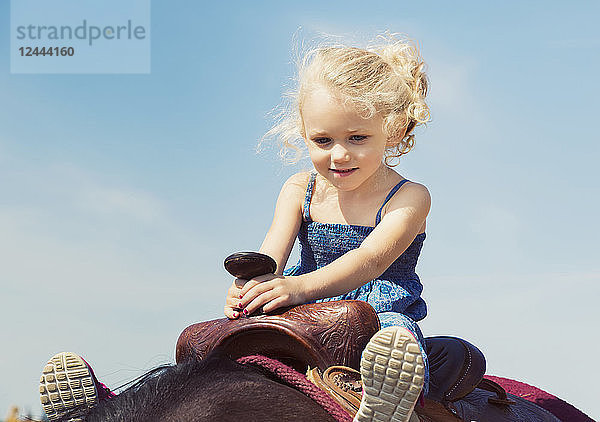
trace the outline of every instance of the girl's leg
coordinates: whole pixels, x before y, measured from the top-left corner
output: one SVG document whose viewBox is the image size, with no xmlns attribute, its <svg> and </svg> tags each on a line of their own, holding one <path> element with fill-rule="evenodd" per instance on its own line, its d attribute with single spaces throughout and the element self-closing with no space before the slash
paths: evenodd
<svg viewBox="0 0 600 422">
<path fill-rule="evenodd" d="M 416 322 L 409 317 L 403 314 L 395 312 L 383 312 L 378 314 L 380 322 L 381 328 L 384 328 L 392 326 L 398 326 L 403 327 L 410 331 L 417 341 L 420 349 L 425 368 L 423 392 L 425 396 L 429 390 L 429 364 L 426 352 L 424 338 L 420 328 Z"/>
<path fill-rule="evenodd" d="M 50 421 L 55 421 L 75 411 L 84 411 L 97 405 L 99 401 L 116 396 L 113 392 L 96 378 L 90 365 L 82 357 L 70 352 L 62 352 L 52 357 L 45 366 L 40 381 L 40 400 L 43 408 Z"/>
</svg>

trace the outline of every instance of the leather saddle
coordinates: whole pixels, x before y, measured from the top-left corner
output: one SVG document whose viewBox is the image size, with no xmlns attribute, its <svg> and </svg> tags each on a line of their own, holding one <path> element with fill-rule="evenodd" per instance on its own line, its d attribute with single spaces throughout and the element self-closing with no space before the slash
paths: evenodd
<svg viewBox="0 0 600 422">
<path fill-rule="evenodd" d="M 373 308 L 367 302 L 346 300 L 307 304 L 278 310 L 274 313 L 255 315 L 234 320 L 223 318 L 191 325 L 182 332 L 176 345 L 176 361 L 203 360 L 212 350 L 221 349 L 233 359 L 256 354 L 274 358 L 309 376 L 314 381 L 319 377 L 322 382 L 317 384 L 339 402 L 352 415 L 360 405 L 361 389 L 359 369 L 361 354 L 371 337 L 380 329 L 379 320 Z M 520 421 L 527 420 L 549 422 L 559 421 L 551 414 L 544 411 L 544 415 L 537 417 L 542 409 L 516 396 L 507 397 L 505 390 L 499 385 L 483 377 L 486 365 L 484 354 L 470 342 L 454 337 L 441 336 L 424 338 L 430 369 L 429 393 L 424 399 L 424 405 L 415 409 L 421 422 L 445 422 L 469 420 Z M 276 263 L 268 256 L 254 252 L 241 252 L 226 257 L 225 268 L 235 277 L 247 279 L 276 270 Z M 344 388 L 341 395 L 335 384 L 341 380 Z M 333 382 L 326 386 L 328 375 Z M 518 402 L 509 409 L 505 406 L 514 403 Z"/>
<path fill-rule="evenodd" d="M 281 310 L 275 313 L 256 315 L 236 320 L 220 319 L 194 324 L 186 328 L 179 337 L 176 349 L 176 361 L 202 360 L 213 350 L 220 349 L 234 359 L 244 356 L 258 354 L 276 359 L 303 373 L 315 368 L 324 373 L 330 368 L 340 365 L 358 370 L 362 351 L 373 334 L 380 330 L 378 318 L 371 305 L 361 301 L 332 301 L 323 303 L 307 304 Z M 508 396 L 501 386 L 483 378 L 485 370 L 485 359 L 481 351 L 467 341 L 453 337 L 425 337 L 425 344 L 430 366 L 430 391 L 424 398 L 424 406 L 418 405 L 415 410 L 421 422 L 489 421 L 508 422 L 520 421 L 557 422 L 557 418 L 527 400 L 512 395 Z M 351 399 L 352 394 L 346 394 L 342 400 L 330 393 L 351 415 L 360 402 L 360 391 L 355 396 L 357 401 L 354 406 L 344 406 L 343 400 Z M 350 371 L 343 371 L 345 377 Z"/>
<path fill-rule="evenodd" d="M 253 315 L 249 317 L 232 320 L 224 318 L 194 324 L 186 328 L 179 337 L 176 348 L 176 359 L 178 363 L 192 359 L 201 361 L 213 350 L 217 348 L 224 350 L 227 355 L 233 359 L 249 355 L 257 354 L 276 359 L 304 374 L 308 368 L 318 367 L 324 370 L 330 366 L 341 365 L 359 369 L 361 353 L 370 339 L 380 328 L 378 318 L 374 310 L 368 303 L 361 301 L 333 301 L 327 302 L 301 305 L 277 310 L 273 313 Z"/>
<path fill-rule="evenodd" d="M 248 355 L 260 354 L 278 360 L 305 374 L 309 368 L 318 368 L 324 373 L 329 367 L 343 365 L 359 371 L 361 353 L 369 340 L 380 328 L 378 317 L 373 308 L 367 303 L 362 301 L 344 300 L 300 305 L 280 310 L 274 313 L 257 315 L 233 320 L 224 318 L 198 323 L 187 327 L 179 337 L 176 349 L 176 361 L 201 360 L 218 347 L 233 359 Z M 442 336 L 425 338 L 425 344 L 430 366 L 430 387 L 426 400 L 433 402 L 427 407 L 441 413 L 456 412 L 451 404 L 471 393 L 477 387 L 496 392 L 498 404 L 508 403 L 505 393 L 500 386 L 493 385 L 483 378 L 486 366 L 484 356 L 479 349 L 467 341 L 453 337 Z"/>
</svg>

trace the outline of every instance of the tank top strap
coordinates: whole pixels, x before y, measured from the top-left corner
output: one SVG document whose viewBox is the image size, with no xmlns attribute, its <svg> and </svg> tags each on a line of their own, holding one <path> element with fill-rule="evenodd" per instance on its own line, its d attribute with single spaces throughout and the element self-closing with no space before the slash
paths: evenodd
<svg viewBox="0 0 600 422">
<path fill-rule="evenodd" d="M 314 190 L 314 186 L 316 178 L 316 172 L 311 172 L 310 177 L 308 184 L 304 202 L 303 207 L 303 219 L 308 222 L 312 221 L 310 217 L 310 204 Z"/>
<path fill-rule="evenodd" d="M 378 225 L 381 220 L 381 214 L 384 207 L 387 203 L 392 197 L 404 184 L 404 183 L 408 182 L 408 179 L 403 179 L 392 188 L 385 199 L 382 205 L 377 212 L 375 225 Z"/>
</svg>

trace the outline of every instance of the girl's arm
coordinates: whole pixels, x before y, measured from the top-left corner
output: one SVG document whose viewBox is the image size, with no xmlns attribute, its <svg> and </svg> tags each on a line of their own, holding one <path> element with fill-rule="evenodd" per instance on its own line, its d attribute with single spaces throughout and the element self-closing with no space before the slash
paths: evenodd
<svg viewBox="0 0 600 422">
<path fill-rule="evenodd" d="M 292 249 L 302 221 L 302 206 L 308 180 L 308 173 L 299 173 L 290 177 L 284 184 L 277 200 L 273 221 L 260 248 L 260 252 L 270 256 L 276 261 L 277 265 L 276 275 L 282 274 Z"/>
<path fill-rule="evenodd" d="M 290 254 L 302 220 L 302 205 L 308 179 L 308 174 L 299 173 L 289 178 L 282 187 L 276 205 L 273 220 L 259 251 L 272 257 L 277 263 L 276 275 L 282 274 Z M 236 279 L 228 290 L 224 310 L 225 315 L 229 318 L 239 318 L 238 310 L 240 301 L 241 289 L 247 280 Z"/>
<path fill-rule="evenodd" d="M 423 226 L 429 211 L 431 202 L 428 190 L 420 184 L 408 183 L 388 202 L 388 210 L 378 225 L 359 247 L 346 253 L 329 264 L 315 271 L 298 276 L 276 277 L 267 275 L 258 277 L 247 283 L 242 290 L 242 304 L 250 314 L 260 306 L 267 312 L 280 307 L 302 303 L 317 299 L 335 296 L 349 292 L 381 275 L 410 245 Z"/>
</svg>

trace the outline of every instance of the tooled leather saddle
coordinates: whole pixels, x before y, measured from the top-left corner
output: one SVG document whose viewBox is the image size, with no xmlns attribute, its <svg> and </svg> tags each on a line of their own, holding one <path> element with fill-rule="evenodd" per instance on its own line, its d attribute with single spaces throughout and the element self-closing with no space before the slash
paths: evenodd
<svg viewBox="0 0 600 422">
<path fill-rule="evenodd" d="M 332 367 L 348 367 L 355 370 L 353 376 L 350 369 L 345 371 L 346 382 L 346 387 L 354 385 L 360 380 L 359 369 L 361 354 L 369 340 L 380 328 L 377 314 L 369 304 L 362 301 L 345 300 L 301 305 L 283 309 L 267 314 L 259 314 L 234 320 L 223 318 L 194 324 L 186 328 L 179 337 L 176 348 L 176 361 L 202 360 L 213 350 L 220 349 L 233 359 L 249 355 L 262 355 L 279 360 L 302 373 L 313 370 L 310 378 L 342 404 L 351 415 L 360 402 L 360 392 L 346 394 L 340 399 L 339 386 L 327 379 Z M 484 355 L 478 348 L 466 341 L 455 337 L 426 337 L 425 344 L 430 366 L 430 386 L 424 405 L 416 409 L 421 421 L 460 421 L 473 413 L 471 408 L 483 406 L 479 402 L 501 407 L 513 403 L 501 386 L 483 378 L 486 366 Z M 237 277 L 249 279 L 257 275 L 275 271 L 273 261 L 263 255 L 256 259 L 257 253 L 238 253 L 226 258 L 226 268 Z M 483 390 L 491 391 L 496 395 L 482 394 Z M 470 400 L 459 401 L 469 395 Z"/>
<path fill-rule="evenodd" d="M 201 360 L 218 347 L 233 359 L 249 355 L 262 355 L 276 359 L 303 373 L 316 368 L 324 374 L 330 367 L 345 366 L 359 371 L 361 353 L 370 339 L 379 329 L 379 320 L 373 308 L 368 303 L 361 301 L 345 300 L 301 305 L 268 314 L 261 314 L 235 320 L 224 318 L 194 324 L 186 328 L 179 337 L 176 348 L 176 361 Z M 485 370 L 485 357 L 475 346 L 461 339 L 450 337 L 431 337 L 424 339 L 430 364 L 430 389 L 426 399 L 426 406 L 418 413 L 429 413 L 437 421 L 441 415 L 454 418 L 446 420 L 461 420 L 452 404 L 473 391 L 476 387 L 490 390 L 490 385 L 483 377 Z M 506 399 L 506 394 L 498 385 L 497 389 L 499 403 Z M 351 408 L 345 407 L 351 413 Z"/>
</svg>

